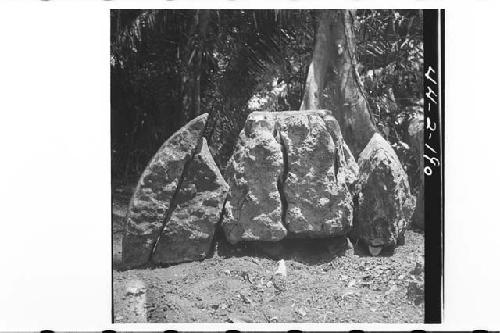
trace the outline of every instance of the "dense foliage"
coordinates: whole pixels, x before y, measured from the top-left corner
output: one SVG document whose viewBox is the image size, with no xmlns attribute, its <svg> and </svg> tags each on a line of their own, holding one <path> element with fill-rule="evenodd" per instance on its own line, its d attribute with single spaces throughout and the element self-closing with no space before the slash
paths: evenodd
<svg viewBox="0 0 500 333">
<path fill-rule="evenodd" d="M 318 12 L 311 10 L 111 10 L 111 85 L 112 169 L 114 181 L 137 177 L 160 145 L 174 132 L 189 120 L 201 113 L 209 112 L 211 116 L 206 136 L 217 164 L 223 170 L 248 113 L 257 109 L 278 111 L 299 109 L 311 57 Z M 412 176 L 416 167 L 404 143 L 407 120 L 421 110 L 423 45 L 421 12 L 414 10 L 358 10 L 356 27 L 357 55 L 360 65 L 359 72 L 364 84 L 373 118 L 382 134 L 394 145 Z M 327 86 L 324 108 L 331 108 L 332 92 Z"/>
</svg>

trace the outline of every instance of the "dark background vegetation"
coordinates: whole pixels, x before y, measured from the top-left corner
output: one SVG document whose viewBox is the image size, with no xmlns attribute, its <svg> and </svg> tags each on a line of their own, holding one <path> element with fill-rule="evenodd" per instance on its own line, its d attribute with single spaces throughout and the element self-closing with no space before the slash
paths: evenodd
<svg viewBox="0 0 500 333">
<path fill-rule="evenodd" d="M 111 108 L 112 176 L 114 184 L 134 183 L 150 159 L 165 140 L 189 120 L 202 113 L 211 113 L 206 137 L 215 160 L 223 172 L 247 116 L 250 112 L 258 109 L 271 111 L 298 110 L 303 96 L 308 67 L 311 60 L 319 11 L 313 10 L 111 10 Z M 418 10 L 358 10 L 355 28 L 359 66 L 358 71 L 363 81 L 373 119 L 382 135 L 393 145 L 409 175 L 414 189 L 418 182 L 417 166 L 407 144 L 407 125 L 410 118 L 422 112 L 423 68 L 422 12 Z M 324 108 L 333 108 L 333 90 L 326 84 Z"/>
</svg>

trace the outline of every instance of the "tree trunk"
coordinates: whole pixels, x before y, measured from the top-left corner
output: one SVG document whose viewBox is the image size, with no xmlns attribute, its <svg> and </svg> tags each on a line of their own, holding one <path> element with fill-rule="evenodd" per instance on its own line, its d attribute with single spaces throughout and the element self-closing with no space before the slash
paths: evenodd
<svg viewBox="0 0 500 333">
<path fill-rule="evenodd" d="M 313 53 L 313 58 L 309 67 L 304 94 L 300 109 L 303 110 L 309 110 L 320 109 L 322 106 L 321 100 L 328 66 L 331 63 L 333 50 L 331 25 L 334 12 L 332 11 L 322 11 L 320 16 L 319 23 L 316 35 Z"/>
<path fill-rule="evenodd" d="M 376 131 L 376 128 L 372 120 L 366 96 L 357 71 L 356 48 L 354 30 L 354 24 L 355 10 L 338 10 L 334 16 L 333 25 L 334 36 L 333 36 L 335 51 L 334 70 L 336 74 L 336 79 L 334 85 L 334 103 L 338 109 L 339 120 L 345 139 L 353 154 L 357 157 L 367 144 Z"/>
<path fill-rule="evenodd" d="M 345 139 L 353 154 L 357 157 L 377 130 L 372 120 L 367 100 L 357 70 L 357 63 L 354 31 L 353 27 L 355 14 L 355 10 L 333 10 L 322 12 L 321 16 L 311 64 L 306 82 L 306 87 L 301 109 L 316 109 L 321 108 L 321 97 L 328 65 L 332 65 L 335 73 L 334 88 L 334 102 L 335 108 L 334 112 L 340 125 Z"/>
</svg>

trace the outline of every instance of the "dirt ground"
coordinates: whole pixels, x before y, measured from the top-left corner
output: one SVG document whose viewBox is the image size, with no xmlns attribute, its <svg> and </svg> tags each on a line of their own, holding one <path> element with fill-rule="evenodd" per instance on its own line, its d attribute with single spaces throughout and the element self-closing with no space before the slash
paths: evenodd
<svg viewBox="0 0 500 333">
<path fill-rule="evenodd" d="M 256 243 L 233 246 L 227 244 L 219 232 L 212 256 L 200 262 L 183 263 L 174 266 L 137 269 L 124 269 L 121 265 L 121 241 L 125 216 L 131 188 L 114 191 L 113 200 L 113 293 L 114 323 L 137 322 L 320 322 L 343 323 L 422 323 L 424 319 L 423 284 L 424 239 L 422 234 L 408 229 L 405 245 L 397 247 L 393 253 L 383 253 L 378 257 L 371 257 L 360 245 L 345 252 L 343 239 L 307 240 L 293 240 L 281 243 L 277 247 Z M 280 259 L 284 259 L 287 272 L 286 278 L 274 275 Z"/>
</svg>

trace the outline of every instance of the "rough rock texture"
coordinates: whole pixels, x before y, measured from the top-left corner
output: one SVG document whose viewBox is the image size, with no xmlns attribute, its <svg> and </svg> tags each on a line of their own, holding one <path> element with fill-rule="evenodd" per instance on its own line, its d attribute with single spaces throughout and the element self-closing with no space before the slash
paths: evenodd
<svg viewBox="0 0 500 333">
<path fill-rule="evenodd" d="M 423 154 L 424 148 L 424 127 L 423 116 L 419 117 L 416 117 L 411 120 L 410 121 L 408 129 L 408 135 L 410 147 L 411 147 L 418 165 L 420 182 L 419 184 L 415 211 L 413 215 L 412 221 L 414 225 L 420 228 L 424 228 L 425 221 L 424 210 L 424 204 L 423 200 L 424 196 L 424 174 L 423 170 L 424 166 Z"/>
<path fill-rule="evenodd" d="M 192 157 L 201 137 L 208 114 L 203 114 L 188 123 L 168 139 L 161 147 L 152 159 L 141 176 L 137 186 L 130 202 L 123 245 L 123 263 L 131 265 L 138 265 L 145 264 L 149 261 L 154 246 L 162 230 L 165 217 L 168 212 L 175 193 L 185 165 Z"/>
<path fill-rule="evenodd" d="M 274 116 L 255 112 L 250 114 L 240 135 L 235 150 L 226 170 L 226 179 L 230 187 L 230 194 L 225 207 L 225 215 L 222 226 L 228 241 L 234 243 L 243 240 L 254 240 L 277 241 L 287 236 L 287 231 L 281 222 L 281 208 L 280 195 L 277 184 L 284 169 L 284 160 L 281 146 L 273 134 L 275 127 Z"/>
<path fill-rule="evenodd" d="M 152 257 L 152 262 L 166 264 L 197 260 L 205 258 L 210 249 L 216 226 L 220 218 L 229 187 L 223 178 L 210 153 L 206 142 L 203 137 L 201 147 L 192 161 L 188 162 L 187 171 L 175 200 L 176 207 L 164 228 Z"/>
<path fill-rule="evenodd" d="M 359 173 L 359 167 L 354 157 L 342 135 L 339 123 L 333 115 L 331 111 L 325 110 L 318 110 L 317 112 L 321 114 L 327 128 L 335 143 L 339 157 L 339 173 L 336 178 L 342 179 L 343 176 L 345 182 L 353 193 L 354 187 L 357 181 Z"/>
<path fill-rule="evenodd" d="M 257 112 L 250 114 L 238 142 L 235 152 L 231 158 L 226 174 L 230 189 L 223 226 L 226 236 L 230 242 L 235 243 L 242 240 L 279 241 L 288 235 L 292 237 L 326 237 L 346 234 L 352 225 L 353 211 L 352 197 L 349 191 L 357 180 L 358 169 L 353 157 L 343 139 L 337 122 L 329 110 L 313 111 Z"/>
<path fill-rule="evenodd" d="M 393 149 L 381 135 L 376 133 L 361 153 L 358 160 L 359 170 L 359 180 L 356 185 L 358 197 L 358 205 L 355 224 L 356 234 L 370 246 L 377 247 L 396 245 L 404 236 L 405 230 L 412 216 L 415 204 L 415 200 L 410 191 L 407 176 Z"/>
<path fill-rule="evenodd" d="M 352 198 L 347 185 L 355 180 L 357 173 L 356 167 L 352 160 L 346 160 L 345 155 L 352 156 L 341 137 L 339 127 L 332 115 L 325 111 L 300 111 L 298 112 L 284 112 L 276 113 L 276 127 L 287 155 L 287 164 L 286 168 L 288 172 L 284 185 L 283 192 L 286 198 L 287 208 L 286 217 L 284 221 L 289 232 L 295 236 L 322 237 L 335 236 L 346 234 L 352 225 L 353 207 Z M 327 117 L 333 136 L 331 134 L 322 116 Z"/>
</svg>

